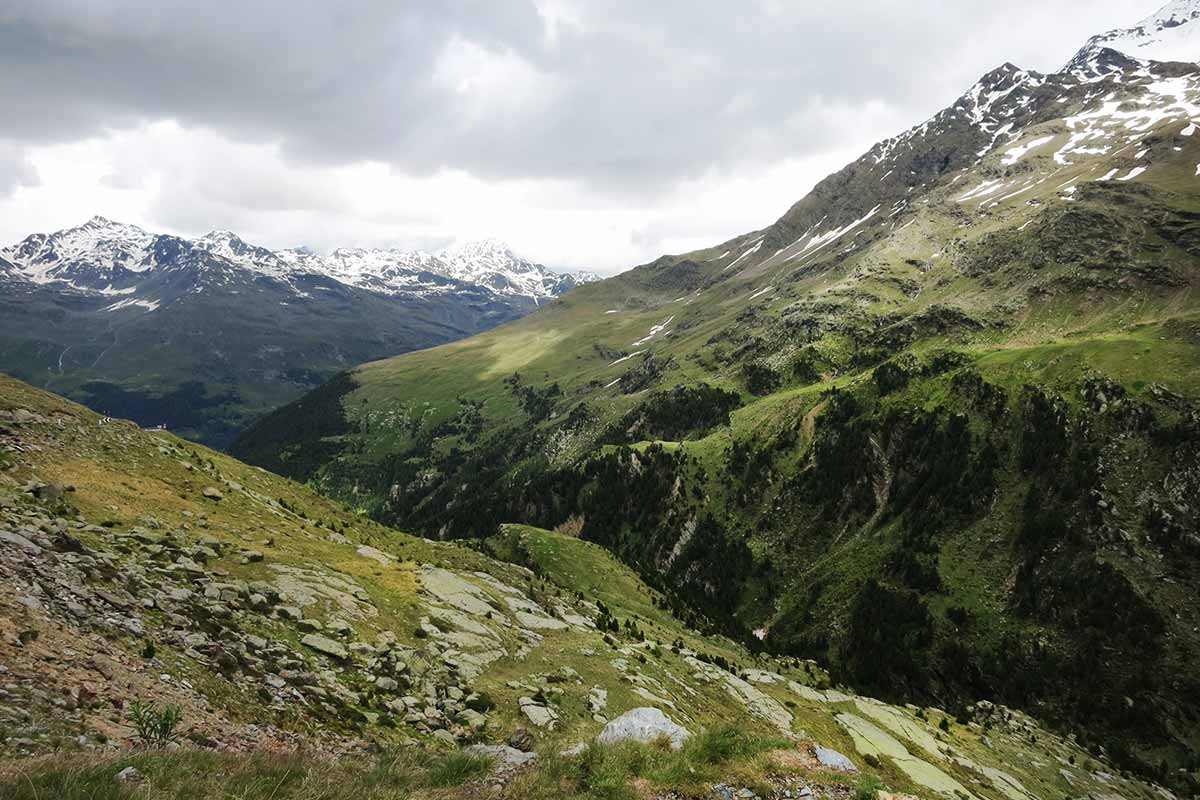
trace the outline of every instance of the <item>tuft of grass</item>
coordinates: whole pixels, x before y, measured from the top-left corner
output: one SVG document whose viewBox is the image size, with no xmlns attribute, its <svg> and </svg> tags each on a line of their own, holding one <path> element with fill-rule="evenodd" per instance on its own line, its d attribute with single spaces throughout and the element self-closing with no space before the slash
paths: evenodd
<svg viewBox="0 0 1200 800">
<path fill-rule="evenodd" d="M 771 744 L 761 737 L 752 735 L 742 728 L 729 725 L 725 725 L 704 732 L 690 740 L 685 748 L 685 756 L 702 764 L 717 765 L 736 759 L 749 757 L 768 748 Z"/>
<path fill-rule="evenodd" d="M 461 752 L 452 752 L 431 766 L 426 777 L 427 785 L 435 787 L 452 787 L 459 786 L 477 777 L 487 773 L 491 763 L 489 759 L 471 755 Z"/>
<path fill-rule="evenodd" d="M 883 784 L 876 775 L 864 774 L 860 779 L 855 790 L 855 800 L 876 800 L 879 791 L 883 788 Z"/>
</svg>

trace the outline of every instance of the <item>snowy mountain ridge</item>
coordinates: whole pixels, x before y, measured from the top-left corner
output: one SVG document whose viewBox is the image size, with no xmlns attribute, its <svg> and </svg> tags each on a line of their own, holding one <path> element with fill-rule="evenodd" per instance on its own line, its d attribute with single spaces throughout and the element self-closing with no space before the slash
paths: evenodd
<svg viewBox="0 0 1200 800">
<path fill-rule="evenodd" d="M 96 216 L 79 226 L 48 234 L 34 234 L 9 248 L 0 248 L 0 259 L 13 264 L 6 274 L 40 284 L 63 283 L 80 290 L 117 294 L 130 292 L 141 274 L 178 264 L 181 259 L 199 259 L 211 267 L 239 268 L 286 283 L 306 274 L 328 277 L 346 285 L 388 295 L 443 293 L 456 290 L 456 283 L 477 286 L 501 297 L 527 297 L 535 303 L 558 296 L 575 285 L 598 279 L 587 273 L 573 275 L 556 272 L 514 254 L 507 245 L 492 239 L 458 245 L 439 254 L 393 249 L 339 248 L 324 256 L 304 248 L 276 251 L 246 242 L 230 230 L 213 231 L 195 239 L 149 233 L 142 228 Z"/>
<path fill-rule="evenodd" d="M 1200 6 L 1200 0 L 1172 0 L 1157 11 L 1129 28 L 1117 29 L 1092 37 L 1081 52 L 1092 51 L 1107 48 L 1141 60 L 1164 62 L 1195 62 L 1200 60 Z"/>
</svg>

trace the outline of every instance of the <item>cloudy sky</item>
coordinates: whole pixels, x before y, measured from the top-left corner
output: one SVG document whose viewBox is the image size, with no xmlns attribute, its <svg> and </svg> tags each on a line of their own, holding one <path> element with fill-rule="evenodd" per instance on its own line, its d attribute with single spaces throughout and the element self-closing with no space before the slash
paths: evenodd
<svg viewBox="0 0 1200 800">
<path fill-rule="evenodd" d="M 952 103 L 979 75 L 1006 61 L 1043 72 L 1060 67 L 1091 34 L 1132 24 L 1164 0 L 652 0 L 266 0 L 198 3 L 191 0 L 0 0 L 0 242 L 78 224 L 95 213 L 183 236 L 227 228 L 268 247 L 390 246 L 435 249 L 456 240 L 495 235 L 524 255 L 554 266 L 612 273 L 666 253 L 703 247 L 771 222 L 818 180 L 871 147 Z"/>
</svg>

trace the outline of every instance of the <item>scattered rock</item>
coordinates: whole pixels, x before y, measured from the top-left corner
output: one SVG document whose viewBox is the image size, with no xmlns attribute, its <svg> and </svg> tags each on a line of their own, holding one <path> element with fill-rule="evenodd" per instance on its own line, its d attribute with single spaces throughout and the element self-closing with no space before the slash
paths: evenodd
<svg viewBox="0 0 1200 800">
<path fill-rule="evenodd" d="M 114 780 L 119 783 L 137 783 L 143 781 L 143 775 L 132 765 L 121 770 L 114 776 Z"/>
<path fill-rule="evenodd" d="M 434 730 L 433 735 L 434 739 L 443 743 L 451 745 L 456 745 L 458 741 L 452 732 L 444 729 Z"/>
<path fill-rule="evenodd" d="M 520 751 L 532 751 L 536 745 L 536 740 L 530 731 L 525 728 L 517 728 L 508 739 L 508 745 Z"/>
<path fill-rule="evenodd" d="M 319 634 L 311 633 L 304 636 L 301 640 L 302 644 L 324 654 L 339 660 L 346 660 L 349 656 L 348 650 L 342 644 Z"/>
<path fill-rule="evenodd" d="M 40 500 L 52 505 L 61 503 L 67 488 L 63 483 L 56 481 L 52 481 L 48 483 L 40 483 L 33 489 L 32 494 Z"/>
<path fill-rule="evenodd" d="M 538 703 L 530 697 L 521 697 L 518 702 L 521 711 L 530 723 L 538 727 L 552 727 L 558 719 L 558 715 L 552 708 Z"/>
<path fill-rule="evenodd" d="M 536 753 L 525 751 L 506 745 L 490 745 L 476 744 L 464 748 L 463 752 L 472 756 L 487 758 L 509 767 L 520 767 L 537 759 Z"/>
<path fill-rule="evenodd" d="M 849 758 L 837 751 L 816 744 L 813 749 L 815 757 L 821 765 L 829 769 L 850 773 L 857 773 L 858 769 Z"/>
<path fill-rule="evenodd" d="M 632 740 L 642 742 L 651 742 L 663 737 L 669 738 L 672 749 L 679 749 L 685 740 L 691 736 L 690 732 L 673 722 L 659 708 L 641 707 L 628 711 L 609 722 L 595 740 L 600 744 L 610 744 L 626 740 Z"/>
</svg>

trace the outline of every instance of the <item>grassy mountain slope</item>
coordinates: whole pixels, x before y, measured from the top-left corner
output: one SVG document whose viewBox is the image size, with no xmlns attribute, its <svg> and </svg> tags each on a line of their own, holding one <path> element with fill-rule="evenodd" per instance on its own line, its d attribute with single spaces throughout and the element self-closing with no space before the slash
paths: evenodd
<svg viewBox="0 0 1200 800">
<path fill-rule="evenodd" d="M 957 719 L 937 709 L 893 706 L 831 688 L 827 674 L 811 662 L 753 655 L 731 640 L 690 630 L 668 611 L 666 599 L 603 548 L 562 533 L 508 525 L 473 547 L 422 540 L 380 526 L 292 483 L 173 436 L 102 416 L 6 377 L 0 377 L 0 573 L 9 589 L 0 600 L 0 661 L 5 668 L 0 794 L 6 797 L 392 797 L 631 797 L 671 791 L 702 793 L 718 782 L 775 797 L 809 788 L 819 797 L 845 797 L 859 776 L 824 767 L 814 756 L 814 744 L 835 749 L 892 790 L 1010 800 L 1096 790 L 1152 799 L 1162 790 L 1122 775 L 1102 756 L 1044 730 L 1023 713 L 982 703 Z M 562 747 L 590 740 L 610 718 L 642 705 L 657 707 L 694 734 L 683 749 L 594 746 L 582 756 L 560 756 Z M 176 704 L 184 715 L 177 749 L 138 749 L 130 712 L 133 703 Z M 532 764 L 486 776 L 491 766 L 456 749 L 467 742 L 503 741 L 520 728 L 538 754 Z M 132 765 L 142 782 L 119 783 L 112 776 Z"/>
<path fill-rule="evenodd" d="M 1105 50 L 1052 77 L 1001 67 L 933 120 L 877 147 L 818 187 L 772 226 L 705 251 L 669 257 L 575 292 L 526 318 L 465 341 L 358 367 L 329 389 L 265 419 L 234 443 L 238 456 L 319 487 L 376 517 L 436 538 L 479 537 L 510 521 L 572 529 L 613 551 L 691 620 L 776 652 L 818 658 L 844 680 L 895 699 L 959 706 L 981 695 L 1028 707 L 1110 747 L 1124 763 L 1181 780 L 1200 752 L 1193 664 L 1200 650 L 1197 573 L 1200 482 L 1200 336 L 1198 246 L 1200 141 L 1190 120 L 1200 81 L 1195 65 L 1141 65 Z"/>
</svg>

